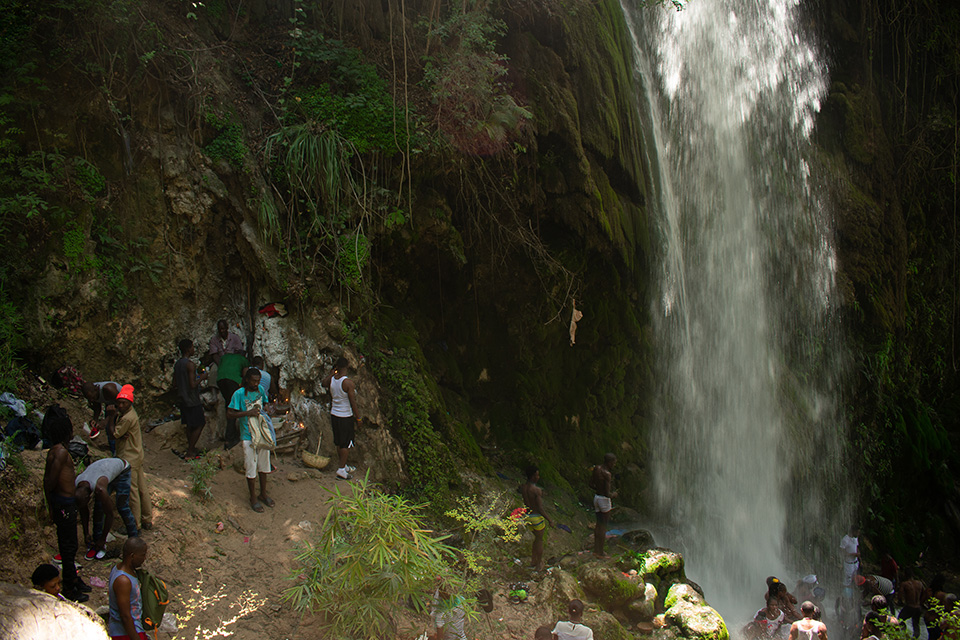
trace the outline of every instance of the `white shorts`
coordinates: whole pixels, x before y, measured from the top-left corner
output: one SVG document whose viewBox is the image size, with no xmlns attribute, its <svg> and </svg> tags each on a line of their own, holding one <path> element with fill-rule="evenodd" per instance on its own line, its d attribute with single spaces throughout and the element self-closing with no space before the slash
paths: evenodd
<svg viewBox="0 0 960 640">
<path fill-rule="evenodd" d="M 606 496 L 594 495 L 594 507 L 596 512 L 601 513 L 609 513 L 612 509 L 612 503 L 611 498 Z"/>
<path fill-rule="evenodd" d="M 267 448 L 258 450 L 253 447 L 251 441 L 243 439 L 242 444 L 244 453 L 245 471 L 246 478 L 253 479 L 257 477 L 258 473 L 270 473 L 271 469 L 270 452 Z"/>
</svg>

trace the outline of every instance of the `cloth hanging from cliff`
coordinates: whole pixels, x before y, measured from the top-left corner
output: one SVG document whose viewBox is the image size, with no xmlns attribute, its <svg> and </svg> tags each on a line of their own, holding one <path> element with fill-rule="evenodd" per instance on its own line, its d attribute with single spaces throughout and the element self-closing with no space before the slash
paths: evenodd
<svg viewBox="0 0 960 640">
<path fill-rule="evenodd" d="M 263 306 L 259 309 L 259 313 L 264 314 L 269 318 L 280 317 L 285 317 L 289 314 L 283 303 L 276 302 L 272 302 Z"/>
<path fill-rule="evenodd" d="M 573 303 L 573 309 L 569 328 L 570 346 L 575 346 L 575 338 L 577 327 L 577 322 L 583 318 L 583 313 L 576 308 L 576 302 L 574 298 Z"/>
</svg>

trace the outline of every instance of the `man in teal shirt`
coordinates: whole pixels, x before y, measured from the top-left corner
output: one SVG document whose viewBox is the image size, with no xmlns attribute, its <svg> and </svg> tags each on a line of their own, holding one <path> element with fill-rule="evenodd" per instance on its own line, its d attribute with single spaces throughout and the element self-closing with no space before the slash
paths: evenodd
<svg viewBox="0 0 960 640">
<path fill-rule="evenodd" d="M 270 448 L 255 448 L 249 427 L 249 418 L 259 416 L 261 408 L 267 404 L 268 400 L 260 385 L 260 371 L 251 367 L 246 372 L 243 378 L 243 386 L 235 392 L 227 408 L 227 418 L 236 420 L 240 427 L 240 437 L 244 452 L 245 472 L 249 491 L 251 508 L 258 513 L 264 512 L 263 504 L 272 508 L 276 502 L 267 495 L 267 474 L 271 472 Z M 256 492 L 256 482 L 259 475 L 260 490 L 259 497 Z"/>
</svg>

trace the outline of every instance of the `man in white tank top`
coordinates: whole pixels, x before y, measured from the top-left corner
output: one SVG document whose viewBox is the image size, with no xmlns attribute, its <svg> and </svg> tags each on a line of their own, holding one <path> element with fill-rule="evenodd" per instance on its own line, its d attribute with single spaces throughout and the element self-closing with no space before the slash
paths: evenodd
<svg viewBox="0 0 960 640">
<path fill-rule="evenodd" d="M 790 630 L 788 640 L 827 640 L 827 630 L 825 624 L 817 620 L 813 619 L 815 614 L 816 608 L 812 602 L 808 601 L 804 601 L 801 606 L 801 611 L 803 618 L 793 623 Z"/>
<path fill-rule="evenodd" d="M 355 387 L 354 382 L 346 376 L 349 364 L 346 358 L 341 356 L 336 362 L 332 371 L 324 379 L 321 384 L 330 389 L 332 401 L 331 406 L 331 423 L 335 445 L 338 451 L 339 466 L 336 472 L 337 477 L 343 479 L 350 479 L 355 468 L 347 464 L 349 448 L 354 447 L 355 427 L 360 420 L 356 406 Z"/>
</svg>

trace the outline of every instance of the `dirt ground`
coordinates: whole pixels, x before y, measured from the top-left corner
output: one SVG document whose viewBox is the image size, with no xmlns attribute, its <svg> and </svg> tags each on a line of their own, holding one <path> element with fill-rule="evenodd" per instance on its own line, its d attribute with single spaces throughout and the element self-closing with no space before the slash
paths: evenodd
<svg viewBox="0 0 960 640">
<path fill-rule="evenodd" d="M 277 469 L 269 478 L 269 490 L 277 505 L 260 514 L 250 510 L 245 479 L 231 464 L 240 457 L 240 446 L 229 452 L 217 451 L 223 465 L 210 482 L 212 497 L 203 502 L 191 493 L 190 465 L 162 446 L 170 439 L 144 433 L 145 465 L 154 511 L 154 529 L 142 533 L 149 546 L 146 567 L 166 581 L 172 598 L 167 611 L 178 616 L 178 633 L 160 633 L 159 638 L 207 639 L 231 636 L 240 640 L 304 640 L 326 638 L 315 615 L 303 616 L 282 601 L 298 545 L 316 532 L 325 514 L 329 492 L 338 483 L 331 469 L 322 472 L 306 468 L 290 455 L 275 458 Z M 0 544 L 0 580 L 29 585 L 29 576 L 38 563 L 47 562 L 57 553 L 55 530 L 43 514 L 41 488 L 45 451 L 25 451 L 22 455 L 30 476 L 11 483 L 4 474 L 0 496 L 5 506 L 0 525 L 12 534 Z M 466 624 L 469 638 L 531 638 L 537 626 L 557 621 L 545 607 L 537 604 L 537 577 L 528 571 L 529 555 L 516 562 L 510 557 L 495 571 L 488 587 L 494 594 L 494 611 Z M 118 517 L 113 528 L 119 539 L 108 545 L 108 558 L 99 561 L 78 560 L 82 576 L 88 584 L 105 583 L 124 540 Z M 76 426 L 91 416 L 84 403 L 59 397 L 52 391 L 34 400 L 37 406 L 54 399 L 70 411 Z M 548 537 L 547 558 L 581 545 L 574 535 L 557 532 Z M 415 638 L 428 629 L 429 619 L 403 611 L 404 627 L 398 638 Z M 515 605 L 507 601 L 508 584 L 521 580 L 529 584 L 530 600 Z M 107 588 L 94 586 L 88 606 L 95 610 L 108 603 Z M 528 554 L 532 537 L 528 533 L 514 552 Z M 141 416 L 144 427 L 151 416 Z"/>
</svg>

